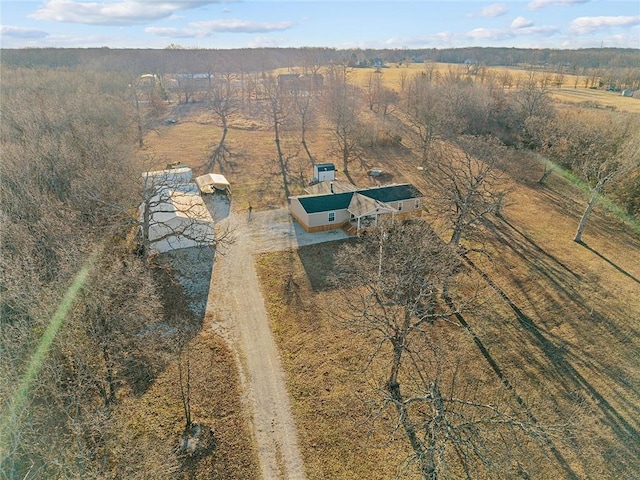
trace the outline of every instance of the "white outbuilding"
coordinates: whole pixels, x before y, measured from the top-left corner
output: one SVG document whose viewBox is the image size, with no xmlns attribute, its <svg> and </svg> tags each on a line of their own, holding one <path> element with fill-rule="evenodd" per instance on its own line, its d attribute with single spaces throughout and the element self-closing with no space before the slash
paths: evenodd
<svg viewBox="0 0 640 480">
<path fill-rule="evenodd" d="M 212 245 L 215 241 L 214 222 L 201 196 L 196 192 L 178 188 L 162 187 L 157 190 L 155 195 L 140 206 L 140 215 L 143 231 L 148 230 L 148 242 L 149 250 L 158 253 L 162 253 L 183 248 L 207 246 Z M 150 212 L 148 219 L 148 229 L 144 226 L 144 212 L 147 207 Z"/>
<path fill-rule="evenodd" d="M 164 186 L 172 186 L 190 183 L 192 179 L 192 172 L 191 168 L 184 166 L 180 167 L 175 167 L 157 171 L 152 171 L 143 173 L 144 190 L 146 191 Z"/>
<path fill-rule="evenodd" d="M 216 190 L 223 191 L 229 193 L 230 191 L 230 184 L 224 175 L 218 174 L 209 173 L 195 178 L 195 182 L 197 185 L 201 193 L 212 193 Z"/>
<path fill-rule="evenodd" d="M 334 163 L 320 163 L 314 165 L 313 177 L 313 181 L 316 182 L 331 181 L 335 180 L 336 170 Z"/>
</svg>

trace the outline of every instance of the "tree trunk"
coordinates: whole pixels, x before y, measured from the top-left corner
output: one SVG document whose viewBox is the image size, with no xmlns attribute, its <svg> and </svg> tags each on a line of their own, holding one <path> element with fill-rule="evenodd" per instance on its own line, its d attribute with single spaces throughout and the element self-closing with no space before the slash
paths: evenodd
<svg viewBox="0 0 640 480">
<path fill-rule="evenodd" d="M 215 168 L 215 163 L 218 163 L 221 171 L 224 171 L 223 161 L 225 160 L 225 152 L 227 152 L 226 143 L 226 137 L 228 133 L 228 128 L 227 121 L 225 116 L 222 117 L 223 131 L 222 136 L 218 145 L 212 154 L 209 161 L 208 168 L 212 169 Z"/>
<path fill-rule="evenodd" d="M 544 184 L 546 179 L 549 177 L 554 170 L 553 168 L 545 167 L 545 169 L 542 175 L 538 181 L 539 184 Z"/>
<path fill-rule="evenodd" d="M 582 235 L 589 217 L 599 197 L 598 191 L 594 190 L 580 221 L 576 234 L 573 240 L 578 243 L 582 243 Z"/>
<path fill-rule="evenodd" d="M 185 418 L 185 431 L 190 429 L 192 425 L 191 409 L 190 402 L 190 354 L 188 346 L 186 348 L 186 380 L 185 382 L 183 371 L 182 359 L 179 359 L 179 375 L 181 399 L 183 406 Z"/>
<path fill-rule="evenodd" d="M 277 111 L 275 105 L 274 107 L 273 116 L 275 136 L 275 141 L 277 149 L 278 159 L 279 164 L 283 181 L 283 185 L 285 193 L 286 198 L 288 199 L 290 195 L 287 178 L 286 165 L 282 151 L 280 143 L 279 130 L 279 121 Z"/>
<path fill-rule="evenodd" d="M 421 475 L 424 480 L 436 480 L 437 478 L 433 456 L 433 451 L 427 448 L 425 453 L 425 446 L 419 437 L 408 413 L 404 398 L 401 392 L 398 377 L 402 360 L 402 356 L 406 342 L 406 338 L 411 320 L 411 314 L 405 310 L 404 326 L 399 336 L 391 339 L 394 351 L 389 378 L 387 382 L 386 387 L 394 403 L 398 417 L 398 421 L 402 427 L 410 443 L 415 456 L 419 463 Z"/>
</svg>

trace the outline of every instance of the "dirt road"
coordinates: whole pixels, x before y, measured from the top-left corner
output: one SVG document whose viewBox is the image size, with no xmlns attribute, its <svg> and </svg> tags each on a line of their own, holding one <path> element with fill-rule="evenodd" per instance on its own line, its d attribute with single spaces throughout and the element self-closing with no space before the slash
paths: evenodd
<svg viewBox="0 0 640 480">
<path fill-rule="evenodd" d="M 217 256 L 214 266 L 207 308 L 207 317 L 211 319 L 213 329 L 227 339 L 238 356 L 246 395 L 245 402 L 252 415 L 252 424 L 256 439 L 263 480 L 294 480 L 306 478 L 297 439 L 296 427 L 292 415 L 284 375 L 279 356 L 269 325 L 269 321 L 254 265 L 253 255 L 259 251 L 275 250 L 325 241 L 346 238 L 346 233 L 339 231 L 313 235 L 308 235 L 292 224 L 285 209 L 254 213 L 250 215 L 232 215 L 224 219 L 234 229 L 236 240 L 223 255 Z"/>
</svg>

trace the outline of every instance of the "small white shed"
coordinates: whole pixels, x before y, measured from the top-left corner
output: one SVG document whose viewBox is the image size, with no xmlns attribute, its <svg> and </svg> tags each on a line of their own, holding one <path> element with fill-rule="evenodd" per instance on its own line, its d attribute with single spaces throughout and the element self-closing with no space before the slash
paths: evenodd
<svg viewBox="0 0 640 480">
<path fill-rule="evenodd" d="M 316 182 L 331 181 L 335 180 L 335 175 L 336 171 L 334 163 L 324 163 L 320 164 L 314 164 L 314 172 L 313 181 Z"/>
</svg>

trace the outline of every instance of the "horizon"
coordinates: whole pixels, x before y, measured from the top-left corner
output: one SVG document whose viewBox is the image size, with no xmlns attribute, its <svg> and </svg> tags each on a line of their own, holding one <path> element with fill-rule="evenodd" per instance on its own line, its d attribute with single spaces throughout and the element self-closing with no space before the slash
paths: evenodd
<svg viewBox="0 0 640 480">
<path fill-rule="evenodd" d="M 188 49 L 305 48 L 400 50 L 467 48 L 511 48 L 573 50 L 593 48 L 640 48 L 640 4 L 636 1 L 571 0 L 543 0 L 488 2 L 475 0 L 463 1 L 422 1 L 352 0 L 343 2 L 320 0 L 285 1 L 281 0 L 226 1 L 190 0 L 173 1 L 121 0 L 86 1 L 82 0 L 9 1 L 0 1 L 2 20 L 0 28 L 0 47 L 4 49 L 46 48 L 162 49 L 173 45 Z"/>
</svg>

